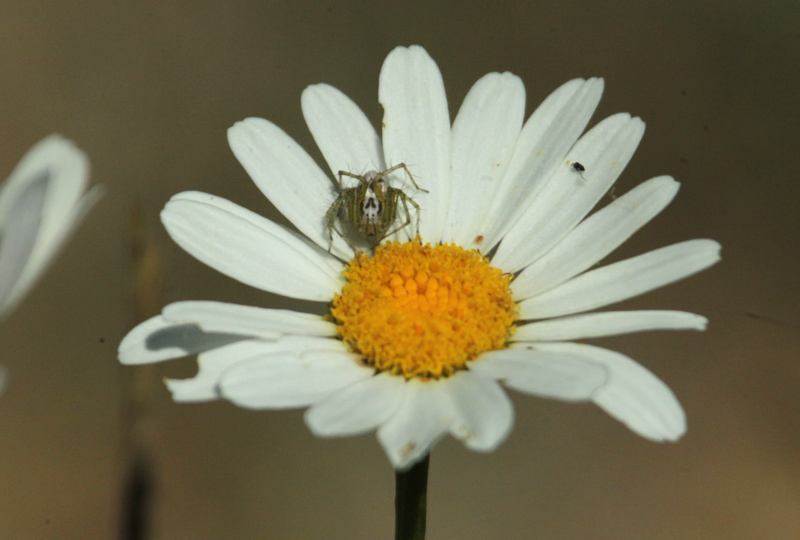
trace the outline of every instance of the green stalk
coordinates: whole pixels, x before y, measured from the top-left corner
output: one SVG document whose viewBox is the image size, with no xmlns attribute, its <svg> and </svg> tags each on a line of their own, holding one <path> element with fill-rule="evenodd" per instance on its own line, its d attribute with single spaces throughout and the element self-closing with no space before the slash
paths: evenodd
<svg viewBox="0 0 800 540">
<path fill-rule="evenodd" d="M 427 482 L 430 454 L 415 464 L 409 469 L 405 471 L 396 471 L 396 492 L 395 505 L 396 511 L 395 534 L 395 540 L 424 540 L 426 528 Z"/>
</svg>

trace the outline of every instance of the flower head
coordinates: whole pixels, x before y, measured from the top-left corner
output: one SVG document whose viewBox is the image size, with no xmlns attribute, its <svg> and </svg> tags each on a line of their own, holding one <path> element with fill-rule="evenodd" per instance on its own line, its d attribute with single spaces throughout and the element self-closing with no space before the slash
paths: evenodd
<svg viewBox="0 0 800 540">
<path fill-rule="evenodd" d="M 453 244 L 440 246 L 422 245 L 417 242 L 391 242 L 378 248 L 372 258 L 359 253 L 344 273 L 348 281 L 341 294 L 334 297 L 331 312 L 343 341 L 362 354 L 366 363 L 379 371 L 386 371 L 406 377 L 437 378 L 447 377 L 467 368 L 467 364 L 484 352 L 504 348 L 515 328 L 516 308 L 509 288 L 510 276 L 505 276 L 475 250 L 467 250 Z"/>
<path fill-rule="evenodd" d="M 719 260 L 719 244 L 706 239 L 684 242 L 602 267 L 591 268 L 668 205 L 679 187 L 671 177 L 654 177 L 587 217 L 615 181 L 632 156 L 644 132 L 644 122 L 623 113 L 606 118 L 582 136 L 603 91 L 602 79 L 572 80 L 553 92 L 524 123 L 525 93 L 520 79 L 509 73 L 486 75 L 472 87 L 451 126 L 441 74 L 422 47 L 396 48 L 386 59 L 380 76 L 379 99 L 384 108 L 381 138 L 358 107 L 340 91 L 323 84 L 308 87 L 301 98 L 304 117 L 333 175 L 346 170 L 358 175 L 404 163 L 426 191 L 407 189 L 419 208 L 419 239 L 411 227 L 402 227 L 370 255 L 356 254 L 340 236 L 329 237 L 325 215 L 337 195 L 332 180 L 288 135 L 267 120 L 251 118 L 235 124 L 228 132 L 231 149 L 264 194 L 300 230 L 301 235 L 218 197 L 198 192 L 178 193 L 166 206 L 161 217 L 171 237 L 194 257 L 243 283 L 289 297 L 330 303 L 328 316 L 212 302 L 177 302 L 132 330 L 120 345 L 120 361 L 129 364 L 147 363 L 198 353 L 199 373 L 194 379 L 167 381 L 177 402 L 224 398 L 245 407 L 271 409 L 306 407 L 306 424 L 319 436 L 344 436 L 375 430 L 394 467 L 405 469 L 423 456 L 448 432 L 476 451 L 491 451 L 505 439 L 513 423 L 513 409 L 503 386 L 529 394 L 569 401 L 592 401 L 640 435 L 654 441 L 675 440 L 685 432 L 685 415 L 670 388 L 642 366 L 622 354 L 571 340 L 655 329 L 704 329 L 707 320 L 697 315 L 671 311 L 615 311 L 584 313 L 630 298 L 698 272 Z M 385 181 L 401 190 L 404 176 L 392 173 Z"/>
</svg>

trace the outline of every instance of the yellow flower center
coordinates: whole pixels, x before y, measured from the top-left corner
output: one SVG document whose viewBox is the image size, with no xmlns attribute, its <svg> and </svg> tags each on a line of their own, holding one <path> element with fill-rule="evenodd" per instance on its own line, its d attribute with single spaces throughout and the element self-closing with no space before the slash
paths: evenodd
<svg viewBox="0 0 800 540">
<path fill-rule="evenodd" d="M 423 245 L 418 241 L 405 243 L 391 242 L 377 247 L 372 257 L 360 253 L 348 265 L 344 273 L 348 281 L 340 294 L 335 296 L 331 311 L 344 341 L 365 357 L 365 362 L 379 370 L 407 377 L 436 378 L 448 376 L 459 370 L 466 369 L 467 361 L 474 360 L 481 352 L 503 348 L 515 328 L 513 324 L 519 307 L 512 301 L 509 284 L 512 277 L 489 265 L 488 259 L 476 251 L 469 251 L 455 245 Z"/>
</svg>

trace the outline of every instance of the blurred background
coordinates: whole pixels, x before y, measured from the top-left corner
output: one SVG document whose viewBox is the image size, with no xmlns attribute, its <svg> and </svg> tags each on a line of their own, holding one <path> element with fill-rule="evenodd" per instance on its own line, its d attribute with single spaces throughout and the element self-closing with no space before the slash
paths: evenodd
<svg viewBox="0 0 800 540">
<path fill-rule="evenodd" d="M 0 178 L 5 178 L 31 145 L 53 131 L 71 138 L 91 156 L 93 182 L 105 184 L 108 191 L 38 286 L 0 329 L 0 360 L 10 378 L 0 408 L 0 539 L 122 539 L 126 485 L 137 453 L 150 540 L 392 538 L 394 474 L 373 434 L 340 440 L 316 440 L 304 426 L 301 412 L 251 412 L 224 402 L 190 405 L 173 404 L 161 378 L 193 376 L 193 358 L 145 367 L 121 367 L 116 358 L 117 343 L 134 324 L 169 302 L 194 298 L 316 310 L 240 284 L 198 263 L 169 240 L 157 216 L 170 195 L 189 189 L 211 192 L 281 221 L 227 148 L 226 129 L 238 120 L 255 115 L 277 123 L 324 165 L 300 114 L 300 92 L 309 84 L 326 82 L 346 92 L 379 127 L 378 77 L 384 57 L 397 45 L 423 44 L 442 70 L 453 118 L 470 85 L 488 71 L 513 71 L 527 84 L 528 114 L 555 88 L 574 77 L 604 76 L 607 89 L 592 123 L 620 110 L 641 116 L 649 125 L 644 141 L 616 187 L 617 195 L 653 176 L 670 173 L 683 184 L 675 202 L 612 257 L 613 261 L 686 239 L 708 236 L 723 243 L 723 262 L 698 276 L 620 305 L 622 309 L 683 309 L 711 319 L 707 333 L 647 333 L 595 341 L 637 359 L 671 386 L 688 413 L 689 432 L 678 444 L 655 444 L 641 439 L 592 405 L 572 405 L 513 395 L 517 418 L 511 437 L 492 455 L 475 454 L 449 438 L 437 446 L 431 459 L 428 539 L 794 539 L 800 530 L 800 334 L 798 252 L 800 4 L 793 2 L 585 2 L 364 2 L 232 0 L 181 2 L 32 1 L 0 3 Z"/>
</svg>

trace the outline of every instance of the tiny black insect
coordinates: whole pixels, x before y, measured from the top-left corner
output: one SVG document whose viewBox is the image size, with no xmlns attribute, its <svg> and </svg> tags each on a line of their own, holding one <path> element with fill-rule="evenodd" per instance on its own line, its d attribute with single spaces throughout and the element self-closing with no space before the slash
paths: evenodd
<svg viewBox="0 0 800 540">
<path fill-rule="evenodd" d="M 587 180 L 583 173 L 586 171 L 586 170 L 585 166 L 579 162 L 575 161 L 570 164 L 570 167 L 576 171 L 584 181 L 588 181 Z"/>
</svg>

